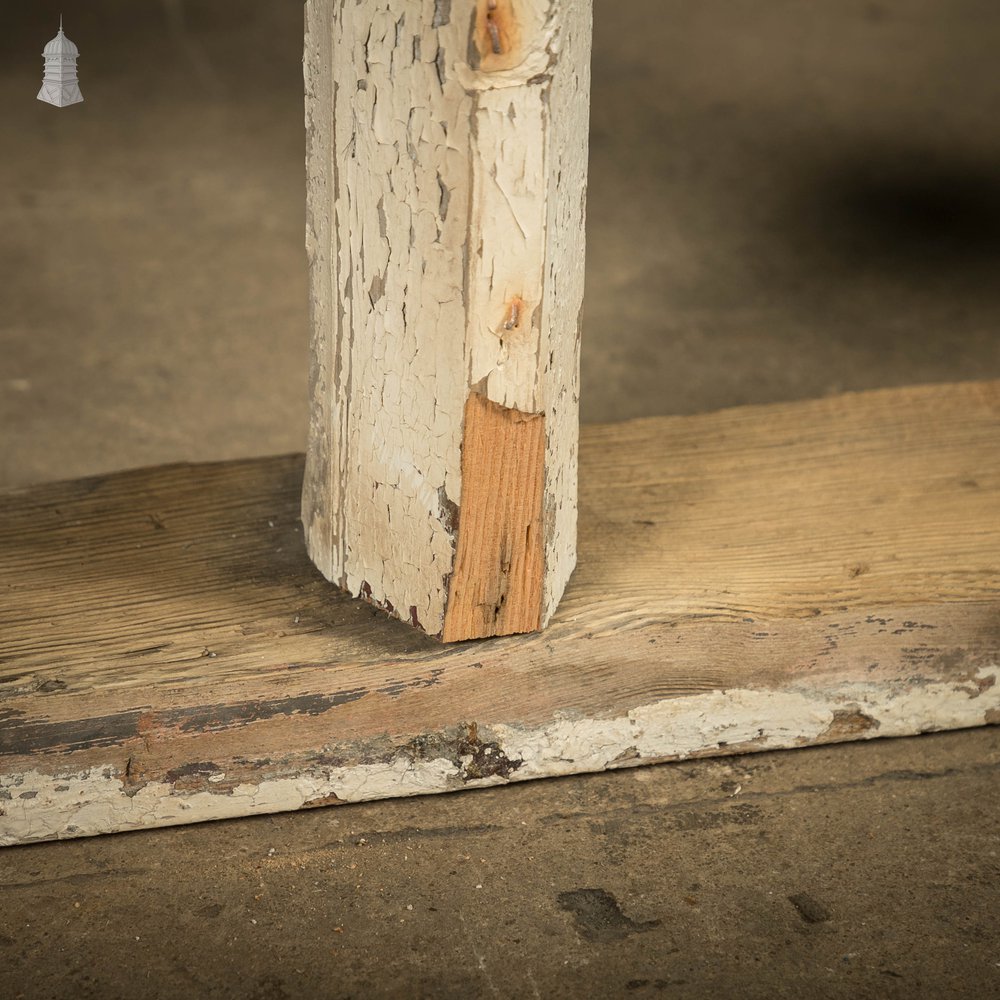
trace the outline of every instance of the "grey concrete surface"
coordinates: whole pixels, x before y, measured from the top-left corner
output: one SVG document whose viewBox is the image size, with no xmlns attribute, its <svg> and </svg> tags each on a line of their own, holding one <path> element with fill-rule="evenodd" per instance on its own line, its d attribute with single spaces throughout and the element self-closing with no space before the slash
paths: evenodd
<svg viewBox="0 0 1000 1000">
<path fill-rule="evenodd" d="M 885 997 L 1000 996 L 1000 731 L 988 730 L 686 764 L 436 797 L 0 851 L 0 997 Z M 765 6 L 734 0 L 597 0 L 583 408 L 588 421 L 820 395 L 843 389 L 1000 375 L 1000 73 L 1000 8 L 983 0 L 778 0 Z M 42 0 L 3 7 L 0 54 L 0 487 L 140 465 L 300 450 L 305 436 L 306 317 L 299 2 Z M 40 48 L 54 32 L 60 8 L 80 52 L 84 105 L 58 110 L 34 100 L 41 78 Z"/>
<path fill-rule="evenodd" d="M 1000 994 L 996 925 L 1000 835 L 995 783 L 1000 769 L 1000 730 L 991 730 L 682 764 L 419 799 L 409 799 L 7 850 L 0 855 L 4 902 L 0 923 L 7 997 L 304 997 L 669 997 L 836 998 L 987 997 Z"/>
</svg>

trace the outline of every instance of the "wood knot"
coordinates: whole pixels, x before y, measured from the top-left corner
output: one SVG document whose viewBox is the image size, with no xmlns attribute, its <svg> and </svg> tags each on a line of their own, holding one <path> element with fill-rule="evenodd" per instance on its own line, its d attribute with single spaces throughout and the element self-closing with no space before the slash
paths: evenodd
<svg viewBox="0 0 1000 1000">
<path fill-rule="evenodd" d="M 477 0 L 476 10 L 473 17 L 472 36 L 470 48 L 470 61 L 474 68 L 487 72 L 507 69 L 516 64 L 520 45 L 520 29 L 514 10 L 514 0 Z"/>
<path fill-rule="evenodd" d="M 502 330 L 504 334 L 510 333 L 520 328 L 525 318 L 525 303 L 520 297 L 515 296 L 508 302 L 502 325 Z"/>
</svg>

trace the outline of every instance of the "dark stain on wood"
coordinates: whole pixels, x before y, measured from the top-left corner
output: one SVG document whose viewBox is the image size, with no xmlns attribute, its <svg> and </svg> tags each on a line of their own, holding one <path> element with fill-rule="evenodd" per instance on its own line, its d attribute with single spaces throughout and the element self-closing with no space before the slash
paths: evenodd
<svg viewBox="0 0 1000 1000">
<path fill-rule="evenodd" d="M 457 535 L 460 519 L 460 507 L 448 497 L 445 487 L 441 486 L 438 490 L 438 498 L 441 521 L 446 531 L 453 537 Z"/>
<path fill-rule="evenodd" d="M 15 756 L 46 751 L 69 753 L 84 749 L 121 746 L 150 731 L 175 729 L 184 733 L 211 732 L 282 716 L 303 715 L 314 716 L 360 699 L 370 693 L 369 689 L 360 687 L 327 695 L 313 694 L 268 700 L 253 700 L 232 704 L 216 704 L 152 713 L 138 709 L 86 719 L 50 722 L 9 722 L 0 729 L 0 756 Z M 414 681 L 405 686 L 422 685 L 423 681 Z M 433 678 L 425 683 L 435 683 Z"/>
<path fill-rule="evenodd" d="M 410 680 L 393 682 L 376 689 L 376 693 L 395 698 L 400 696 L 408 690 L 431 687 L 439 683 L 441 677 L 444 673 L 444 668 L 433 668 L 428 676 Z"/>
<path fill-rule="evenodd" d="M 69 753 L 82 749 L 119 746 L 138 735 L 138 724 L 142 712 L 134 710 L 112 715 L 100 716 L 88 719 L 52 722 L 15 722 L 5 724 L 0 730 L 0 756 L 14 756 L 51 751 Z"/>
<path fill-rule="evenodd" d="M 187 763 L 186 764 L 166 772 L 164 779 L 172 784 L 186 777 L 216 774 L 221 773 L 222 769 L 217 765 L 211 762 L 203 761 Z"/>
<path fill-rule="evenodd" d="M 164 713 L 163 721 L 167 726 L 174 725 L 182 732 L 202 732 L 243 725 L 276 717 L 301 714 L 310 715 L 319 715 L 333 708 L 359 700 L 369 693 L 369 689 L 361 687 L 325 695 L 319 694 L 301 695 L 269 701 L 255 700 L 233 704 L 220 704 Z"/>
<path fill-rule="evenodd" d="M 460 763 L 463 758 L 472 757 L 462 765 L 462 777 L 464 781 L 476 780 L 498 776 L 507 780 L 521 765 L 523 761 L 510 759 L 497 742 L 485 742 L 480 739 L 477 724 L 474 722 L 469 724 L 465 735 L 459 739 L 456 749 Z"/>
</svg>

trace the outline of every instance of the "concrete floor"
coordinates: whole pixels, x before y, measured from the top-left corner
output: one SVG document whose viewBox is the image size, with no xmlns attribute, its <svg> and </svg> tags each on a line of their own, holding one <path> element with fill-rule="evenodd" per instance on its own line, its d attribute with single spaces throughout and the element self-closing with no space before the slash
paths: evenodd
<svg viewBox="0 0 1000 1000">
<path fill-rule="evenodd" d="M 826 997 L 1000 996 L 1000 730 L 989 730 L 685 764 L 417 800 L 404 800 L 0 852 L 0 995 L 15 997 L 681 996 Z M 597 6 L 583 405 L 587 421 L 819 395 L 851 388 L 1000 375 L 1000 74 L 1000 9 L 985 0 L 776 0 L 764 7 L 735 0 L 630 0 Z M 122 0 L 45 0 L 6 15 L 0 51 L 0 487 L 140 465 L 300 450 L 304 440 L 307 315 L 303 222 L 300 4 L 258 0 L 135 4 Z M 60 111 L 37 102 L 42 47 L 61 10 L 80 50 L 84 105 Z"/>
</svg>

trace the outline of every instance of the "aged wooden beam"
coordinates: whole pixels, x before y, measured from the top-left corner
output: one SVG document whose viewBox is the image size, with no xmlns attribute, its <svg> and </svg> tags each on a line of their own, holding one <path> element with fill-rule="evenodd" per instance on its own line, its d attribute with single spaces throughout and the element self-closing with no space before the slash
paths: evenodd
<svg viewBox="0 0 1000 1000">
<path fill-rule="evenodd" d="M 363 603 L 331 592 L 305 554 L 297 507 L 303 466 L 299 457 L 159 468 L 39 487 L 0 496 L 0 843 L 9 844 L 468 787 L 703 755 L 745 752 L 1000 722 L 1000 382 L 896 390 L 585 429 L 582 442 L 580 566 L 548 631 L 446 647 Z"/>
<path fill-rule="evenodd" d="M 305 52 L 309 250 L 313 309 L 312 415 L 302 505 L 308 552 L 325 577 L 426 632 L 450 640 L 532 631 L 549 622 L 575 565 L 579 343 L 584 261 L 584 201 L 587 173 L 591 0 L 356 0 L 307 0 Z"/>
</svg>

